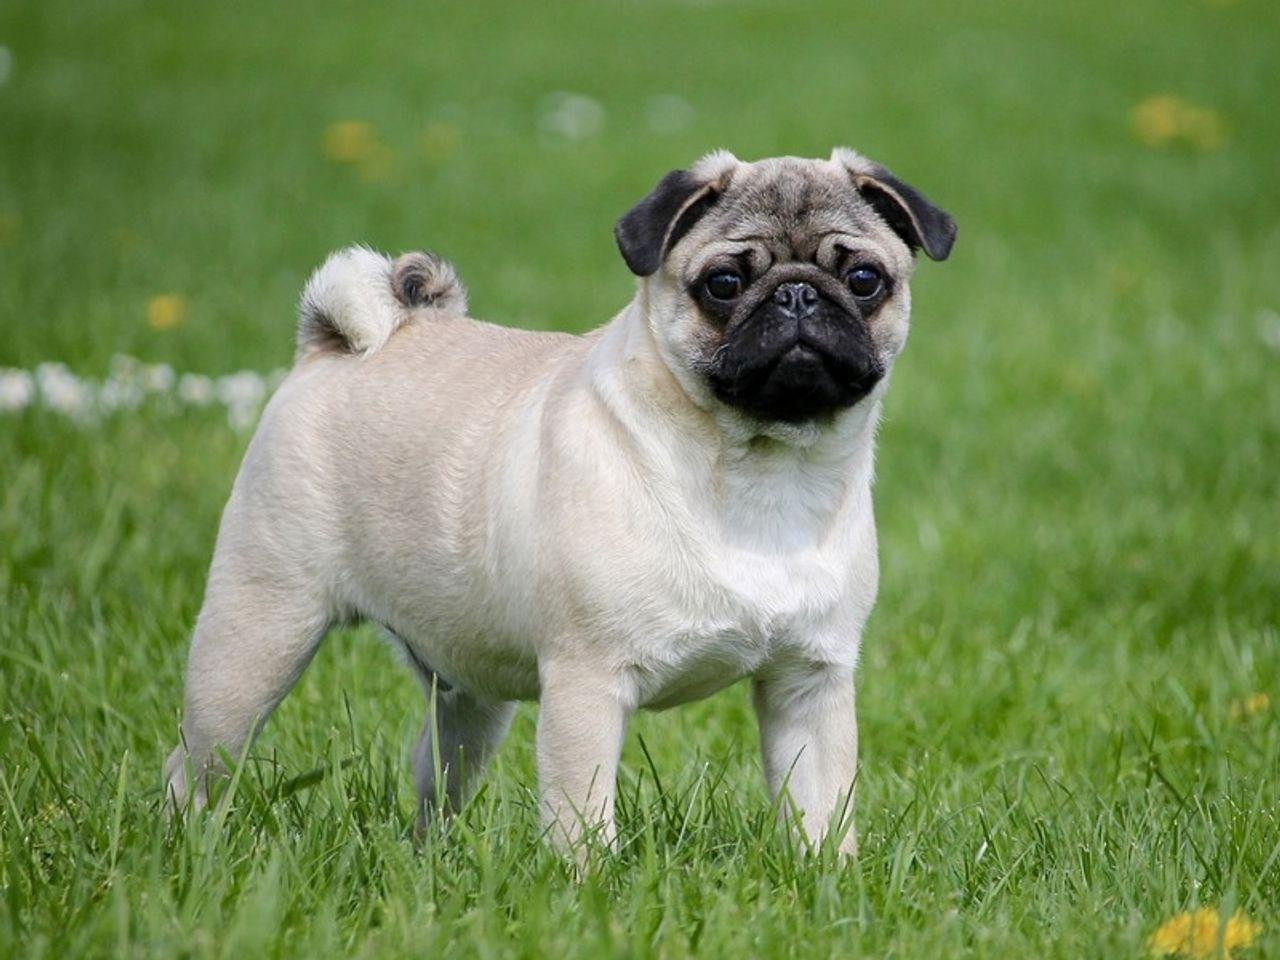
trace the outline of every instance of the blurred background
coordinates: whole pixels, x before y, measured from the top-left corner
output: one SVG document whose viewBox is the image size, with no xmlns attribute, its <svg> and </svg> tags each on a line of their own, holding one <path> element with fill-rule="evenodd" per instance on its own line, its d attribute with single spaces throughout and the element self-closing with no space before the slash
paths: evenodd
<svg viewBox="0 0 1280 960">
<path fill-rule="evenodd" d="M 218 520 L 260 398 L 292 356 L 295 300 L 307 275 L 331 249 L 358 241 L 392 252 L 429 246 L 457 263 L 477 317 L 513 326 L 584 331 L 611 317 L 634 289 L 611 238 L 612 223 L 667 171 L 721 146 L 746 159 L 778 154 L 820 156 L 845 143 L 881 162 L 956 216 L 961 232 L 952 260 L 919 266 L 911 343 L 897 367 L 881 435 L 877 495 L 883 559 L 882 595 L 866 641 L 859 696 L 869 780 L 861 796 L 873 864 L 893 818 L 926 779 L 937 777 L 941 808 L 972 809 L 1004 764 L 1034 763 L 1099 796 L 1148 770 L 1154 737 L 1188 793 L 1249 807 L 1274 796 L 1280 652 L 1280 21 L 1270 0 L 859 3 L 655 2 L 265 4 L 10 0 L 0 7 L 0 698 L 6 706 L 0 745 L 32 805 L 72 808 L 97 777 L 114 783 L 125 750 L 135 758 L 127 783 L 149 790 L 177 727 L 181 668 Z M 422 711 L 412 682 L 361 632 L 329 644 L 264 741 L 294 774 L 313 766 L 325 731 L 349 727 L 352 754 L 399 756 Z M 730 780 L 761 802 L 746 695 L 740 687 L 710 702 L 637 724 L 656 756 L 678 770 L 694 754 L 741 758 Z M 1155 901 L 1233 878 L 1262 896 L 1269 847 L 1224 846 L 1233 870 L 1149 878 Z M 496 774 L 498 784 L 530 779 L 532 712 L 526 709 Z M 70 785 L 55 791 L 28 753 L 36 741 Z M 53 915 L 28 906 L 27 923 L 53 927 Z"/>
</svg>

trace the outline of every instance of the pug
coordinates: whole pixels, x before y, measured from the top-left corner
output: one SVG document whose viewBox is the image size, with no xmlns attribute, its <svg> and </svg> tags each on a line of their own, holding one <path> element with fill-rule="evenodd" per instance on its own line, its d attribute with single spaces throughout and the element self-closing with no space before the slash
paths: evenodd
<svg viewBox="0 0 1280 960">
<path fill-rule="evenodd" d="M 507 731 L 517 701 L 538 699 L 537 759 L 543 815 L 558 843 L 571 846 L 588 832 L 612 842 L 615 777 L 629 714 L 682 704 L 751 677 L 767 781 L 801 840 L 855 851 L 850 805 L 858 767 L 853 674 L 879 580 L 872 489 L 874 435 L 890 371 L 906 340 L 915 255 L 946 259 L 957 232 L 952 218 L 884 168 L 841 148 L 826 160 L 783 157 L 746 163 L 719 151 L 668 175 L 615 225 L 616 245 L 637 281 L 635 295 L 610 321 L 584 336 L 510 329 L 467 318 L 465 289 L 451 266 L 432 254 L 412 253 L 393 260 L 359 246 L 335 254 L 309 279 L 301 300 L 296 364 L 265 409 L 226 504 L 189 656 L 181 740 L 165 764 L 169 802 L 202 806 L 221 754 L 238 757 L 297 680 L 332 626 L 364 621 L 380 624 L 396 639 L 427 694 L 428 718 L 411 754 L 422 818 L 458 809 Z"/>
</svg>

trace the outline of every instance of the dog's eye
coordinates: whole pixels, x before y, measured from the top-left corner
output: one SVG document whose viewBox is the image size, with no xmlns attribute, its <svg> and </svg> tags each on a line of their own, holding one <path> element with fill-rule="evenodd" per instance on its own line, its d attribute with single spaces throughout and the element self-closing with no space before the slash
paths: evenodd
<svg viewBox="0 0 1280 960">
<path fill-rule="evenodd" d="M 850 270 L 846 276 L 846 282 L 850 290 L 856 298 L 863 299 L 871 298 L 880 292 L 884 284 L 883 278 L 879 270 L 870 266 L 863 265 Z"/>
<path fill-rule="evenodd" d="M 743 277 L 734 271 L 717 271 L 710 275 L 705 282 L 706 290 L 711 297 L 718 300 L 727 301 L 735 299 L 740 295 L 743 285 Z"/>
</svg>

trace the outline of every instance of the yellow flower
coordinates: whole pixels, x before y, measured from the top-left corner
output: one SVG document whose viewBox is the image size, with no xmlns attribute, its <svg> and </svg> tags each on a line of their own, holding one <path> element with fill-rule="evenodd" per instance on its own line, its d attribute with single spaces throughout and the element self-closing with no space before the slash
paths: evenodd
<svg viewBox="0 0 1280 960">
<path fill-rule="evenodd" d="M 1268 709 L 1271 703 L 1269 695 L 1263 692 L 1256 692 L 1247 697 L 1236 700 L 1230 705 L 1230 715 L 1233 720 L 1240 720 Z"/>
<path fill-rule="evenodd" d="M 1205 907 L 1193 912 L 1182 912 L 1169 919 L 1151 935 L 1148 945 L 1151 951 L 1160 956 L 1177 956 L 1204 958 L 1220 955 L 1229 958 L 1232 950 L 1249 947 L 1261 931 L 1261 924 L 1251 920 L 1239 910 L 1224 922 L 1215 908 Z"/>
<path fill-rule="evenodd" d="M 394 164 L 395 156 L 392 150 L 381 142 L 372 124 L 364 121 L 346 121 L 330 125 L 326 130 L 324 140 L 326 156 L 332 161 L 353 166 L 365 180 L 381 180 L 389 175 Z"/>
<path fill-rule="evenodd" d="M 1132 132 L 1139 141 L 1150 147 L 1160 147 L 1180 143 L 1204 151 L 1219 151 L 1226 143 L 1225 125 L 1219 114 L 1208 108 L 1197 106 L 1173 95 L 1161 95 L 1148 98 L 1132 108 L 1130 118 Z"/>
<path fill-rule="evenodd" d="M 1130 113 L 1131 127 L 1135 136 L 1147 146 L 1159 146 L 1171 141 L 1178 135 L 1180 101 L 1173 97 L 1160 96 L 1150 98 L 1135 106 Z"/>
<path fill-rule="evenodd" d="M 153 329 L 162 331 L 176 328 L 185 322 L 188 306 L 186 298 L 179 294 L 160 294 L 149 299 L 146 308 L 146 319 L 149 326 Z"/>
<path fill-rule="evenodd" d="M 348 121 L 332 124 L 326 129 L 324 141 L 326 156 L 334 162 L 356 164 L 366 161 L 374 152 L 378 144 L 378 140 L 372 124 L 362 121 Z"/>
</svg>

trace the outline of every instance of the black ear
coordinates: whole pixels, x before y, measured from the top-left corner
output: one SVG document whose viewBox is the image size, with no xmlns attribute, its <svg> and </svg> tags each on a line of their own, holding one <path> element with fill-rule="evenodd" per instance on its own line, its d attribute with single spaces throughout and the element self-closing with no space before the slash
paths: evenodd
<svg viewBox="0 0 1280 960">
<path fill-rule="evenodd" d="M 859 193 L 900 237 L 914 250 L 921 249 L 934 261 L 946 260 L 953 246 L 957 232 L 956 224 L 949 214 L 933 204 L 913 188 L 896 178 L 890 171 L 876 164 L 869 164 L 865 171 L 855 171 L 853 175 L 855 186 Z"/>
<path fill-rule="evenodd" d="M 638 276 L 649 276 L 658 270 L 667 252 L 696 222 L 715 201 L 718 196 L 714 185 L 686 170 L 675 170 L 667 174 L 652 191 L 616 223 L 614 233 L 621 255 L 631 271 Z"/>
</svg>

